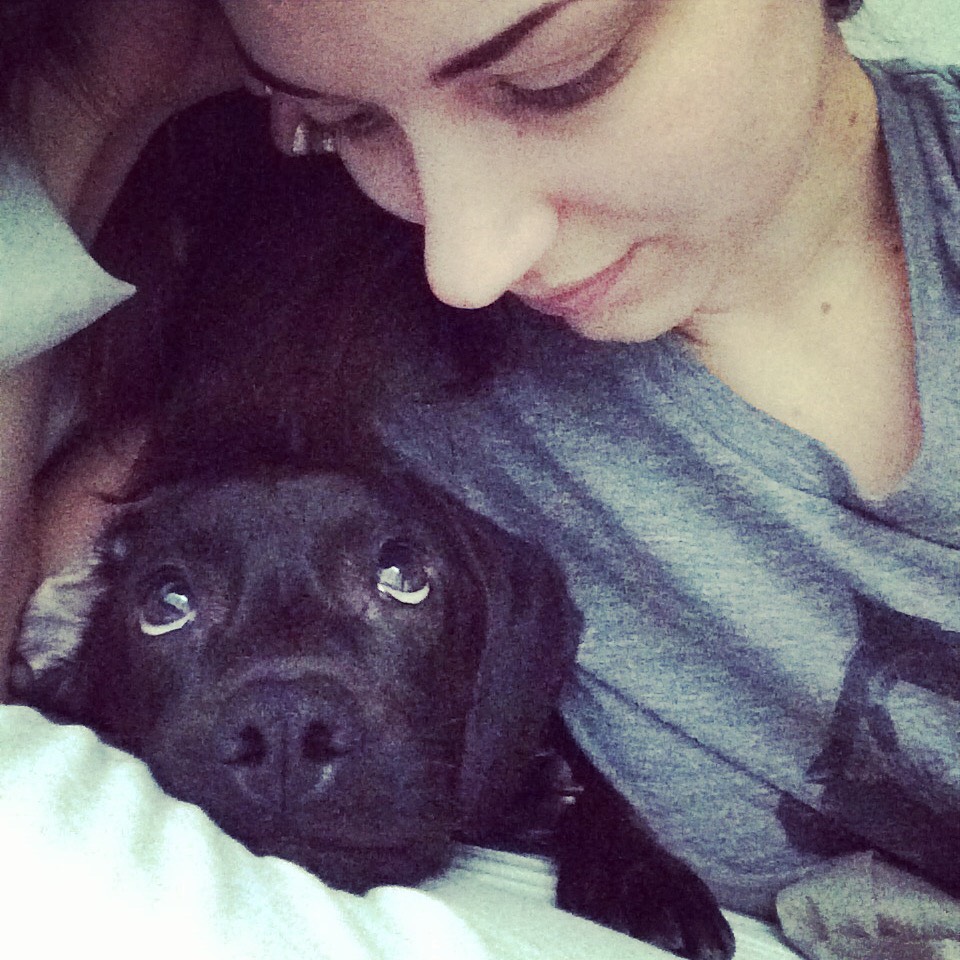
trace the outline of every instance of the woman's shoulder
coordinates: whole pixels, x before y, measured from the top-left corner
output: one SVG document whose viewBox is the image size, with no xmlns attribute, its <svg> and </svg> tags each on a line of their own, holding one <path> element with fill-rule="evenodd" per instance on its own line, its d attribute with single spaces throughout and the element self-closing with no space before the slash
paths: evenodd
<svg viewBox="0 0 960 960">
<path fill-rule="evenodd" d="M 920 140 L 934 140 L 956 162 L 960 161 L 960 65 L 929 65 L 901 59 L 885 61 L 861 60 L 861 65 L 873 83 L 877 96 L 881 123 L 887 141 L 896 136 L 912 136 Z"/>
<path fill-rule="evenodd" d="M 873 83 L 877 96 L 881 122 L 888 141 L 907 120 L 918 138 L 927 138 L 932 135 L 942 142 L 955 161 L 960 157 L 960 65 L 939 64 L 931 65 L 903 59 L 883 61 L 859 61 Z"/>
<path fill-rule="evenodd" d="M 885 60 L 876 60 L 864 59 L 860 60 L 861 65 L 876 85 L 881 82 L 904 96 L 917 95 L 926 92 L 935 99 L 948 105 L 960 99 L 960 63 L 954 64 L 945 63 L 931 64 L 904 58 Z"/>
<path fill-rule="evenodd" d="M 956 234 L 960 212 L 960 66 L 921 64 L 905 60 L 861 62 L 875 89 L 882 135 L 908 255 L 912 253 L 928 264 L 922 282 L 940 287 L 945 276 L 956 277 L 956 267 L 960 265 L 960 235 Z M 951 300 L 960 295 L 960 290 L 955 287 L 950 293 Z"/>
</svg>

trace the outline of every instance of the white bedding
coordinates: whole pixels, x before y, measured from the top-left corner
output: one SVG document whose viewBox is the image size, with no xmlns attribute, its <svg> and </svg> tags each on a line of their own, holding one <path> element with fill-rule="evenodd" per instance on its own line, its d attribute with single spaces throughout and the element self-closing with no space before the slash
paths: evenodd
<svg viewBox="0 0 960 960">
<path fill-rule="evenodd" d="M 469 849 L 448 875 L 419 889 L 380 888 L 360 897 L 332 890 L 298 867 L 276 859 L 256 857 L 221 832 L 199 809 L 163 795 L 142 763 L 101 743 L 84 728 L 55 726 L 27 707 L 0 706 L 0 956 L 37 960 L 91 955 L 101 960 L 169 958 L 311 958 L 315 960 L 423 960 L 442 957 L 454 960 L 662 959 L 666 954 L 553 908 L 553 879 L 549 865 L 538 859 Z M 733 915 L 741 960 L 795 957 L 765 925 Z"/>
</svg>

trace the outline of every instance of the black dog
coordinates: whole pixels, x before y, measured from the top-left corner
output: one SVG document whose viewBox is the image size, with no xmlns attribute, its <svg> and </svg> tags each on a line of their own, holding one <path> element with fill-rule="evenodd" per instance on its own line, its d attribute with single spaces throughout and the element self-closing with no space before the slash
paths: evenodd
<svg viewBox="0 0 960 960">
<path fill-rule="evenodd" d="M 18 698 L 59 718 L 88 724 L 106 739 L 143 758 L 169 793 L 201 805 L 223 828 L 257 852 L 283 855 L 349 891 L 386 883 L 414 884 L 446 867 L 458 840 L 501 847 L 530 832 L 527 811 L 564 807 L 554 837 L 560 906 L 690 957 L 715 960 L 732 955 L 733 938 L 710 892 L 687 867 L 661 849 L 628 804 L 598 776 L 561 733 L 556 710 L 558 691 L 574 661 L 579 625 L 560 572 L 543 553 L 393 466 L 370 429 L 368 411 L 400 394 L 447 386 L 448 365 L 432 368 L 439 346 L 457 326 L 457 390 L 483 376 L 491 324 L 439 310 L 421 275 L 419 241 L 365 203 L 347 181 L 301 184 L 297 172 L 288 201 L 269 203 L 259 179 L 250 228 L 210 255 L 210 270 L 187 285 L 188 311 L 165 313 L 154 379 L 139 362 L 122 364 L 138 380 L 159 384 L 150 446 L 142 457 L 126 505 L 100 541 L 98 561 L 75 582 L 83 622 L 82 637 L 57 637 L 37 620 L 12 674 Z M 583 789 L 576 804 L 553 804 L 540 781 L 556 766 L 544 738 L 560 743 Z M 133 388 L 121 382 L 110 399 L 121 422 Z"/>
<path fill-rule="evenodd" d="M 359 892 L 381 883 L 413 884 L 445 868 L 457 839 L 502 845 L 516 828 L 562 681 L 573 660 L 579 626 L 560 574 L 542 553 L 411 477 L 328 471 L 292 472 L 268 468 L 215 482 L 205 479 L 163 487 L 125 509 L 103 537 L 95 576 L 98 593 L 79 647 L 43 671 L 15 670 L 18 696 L 57 717 L 89 725 L 109 741 L 144 759 L 167 792 L 202 806 L 224 829 L 258 853 L 284 855 L 339 887 Z M 583 793 L 562 819 L 558 834 L 559 905 L 691 957 L 718 958 L 731 955 L 732 937 L 709 891 L 687 868 L 658 847 L 623 801 L 589 771 Z"/>
</svg>

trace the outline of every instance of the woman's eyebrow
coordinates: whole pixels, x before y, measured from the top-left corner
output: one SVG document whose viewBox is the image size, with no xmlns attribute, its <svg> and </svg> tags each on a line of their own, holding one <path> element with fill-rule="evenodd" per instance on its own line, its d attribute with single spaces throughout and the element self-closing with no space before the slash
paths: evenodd
<svg viewBox="0 0 960 960">
<path fill-rule="evenodd" d="M 430 74 L 430 79 L 437 84 L 443 84 L 466 73 L 476 71 L 492 64 L 505 57 L 524 41 L 529 35 L 551 19 L 565 7 L 578 0 L 551 0 L 523 17 L 488 40 L 448 60 Z M 248 73 L 257 80 L 276 91 L 297 98 L 324 102 L 331 105 L 338 106 L 353 103 L 349 99 L 293 83 L 272 73 L 255 61 L 234 37 L 234 44 L 238 55 Z"/>
<path fill-rule="evenodd" d="M 445 83 L 458 77 L 465 73 L 484 68 L 504 58 L 529 36 L 534 31 L 557 14 L 560 10 L 576 0 L 554 0 L 532 11 L 513 24 L 486 41 L 448 60 L 430 74 L 431 80 L 437 84 Z"/>
<path fill-rule="evenodd" d="M 234 40 L 236 51 L 246 70 L 252 77 L 276 91 L 296 98 L 320 101 L 335 106 L 349 104 L 353 101 L 307 87 L 300 86 L 271 73 L 251 58 L 238 41 Z"/>
</svg>

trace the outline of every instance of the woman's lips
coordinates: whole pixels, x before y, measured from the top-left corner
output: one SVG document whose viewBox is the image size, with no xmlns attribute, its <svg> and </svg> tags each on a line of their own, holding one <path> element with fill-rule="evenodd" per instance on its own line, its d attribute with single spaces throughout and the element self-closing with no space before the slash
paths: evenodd
<svg viewBox="0 0 960 960">
<path fill-rule="evenodd" d="M 593 275 L 576 283 L 557 288 L 546 295 L 531 296 L 521 293 L 516 294 L 523 302 L 539 312 L 565 318 L 575 319 L 591 312 L 607 298 L 632 260 L 640 244 L 634 244 L 621 258 Z"/>
</svg>

